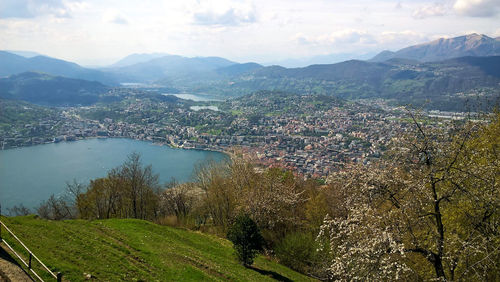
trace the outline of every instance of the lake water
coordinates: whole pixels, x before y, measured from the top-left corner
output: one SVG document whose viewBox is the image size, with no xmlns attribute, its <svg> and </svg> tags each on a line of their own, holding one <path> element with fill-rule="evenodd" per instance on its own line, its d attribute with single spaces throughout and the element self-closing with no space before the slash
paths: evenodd
<svg viewBox="0 0 500 282">
<path fill-rule="evenodd" d="M 66 182 L 72 182 L 74 178 L 80 183 L 87 183 L 92 179 L 105 176 L 109 170 L 122 164 L 130 153 L 135 152 L 140 153 L 143 165 L 152 165 L 154 173 L 159 174 L 160 183 L 168 182 L 173 178 L 180 182 L 185 182 L 191 179 L 194 167 L 198 164 L 210 160 L 219 161 L 227 157 L 224 153 L 206 151 L 177 149 L 155 145 L 149 142 L 126 139 L 89 139 L 73 142 L 64 142 L 12 149 L 0 151 L 0 203 L 2 207 L 2 213 L 6 213 L 6 208 L 22 203 L 27 207 L 32 208 L 39 205 L 42 200 L 46 200 L 52 194 L 60 194 L 65 192 Z"/>
<path fill-rule="evenodd" d="M 194 111 L 204 110 L 206 109 L 214 111 L 219 111 L 219 108 L 216 106 L 191 106 L 190 109 Z"/>
<path fill-rule="evenodd" d="M 191 100 L 196 102 L 201 101 L 199 102 L 210 101 L 221 101 L 221 100 L 215 97 L 209 95 L 193 94 L 184 93 L 181 93 L 177 94 L 162 94 L 167 96 L 169 95 L 173 96 L 186 100 Z"/>
</svg>

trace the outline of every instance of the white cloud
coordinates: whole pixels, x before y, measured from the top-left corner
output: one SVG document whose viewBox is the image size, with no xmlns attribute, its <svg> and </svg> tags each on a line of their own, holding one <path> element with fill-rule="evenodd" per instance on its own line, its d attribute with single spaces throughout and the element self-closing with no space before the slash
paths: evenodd
<svg viewBox="0 0 500 282">
<path fill-rule="evenodd" d="M 115 11 L 108 11 L 104 16 L 104 21 L 108 23 L 112 23 L 116 24 L 127 25 L 129 22 L 128 18 L 126 16 L 119 12 Z"/>
<path fill-rule="evenodd" d="M 301 33 L 295 35 L 294 38 L 298 43 L 308 45 L 306 44 L 319 45 L 325 45 L 346 44 L 369 43 L 373 42 L 373 38 L 366 31 L 358 30 L 347 29 L 334 32 L 327 34 L 316 36 L 308 36 Z"/>
<path fill-rule="evenodd" d="M 44 15 L 51 15 L 57 17 L 71 17 L 71 11 L 74 0 L 46 0 L 42 1 L 32 0 L 2 0 L 0 3 L 0 18 L 35 18 Z"/>
<path fill-rule="evenodd" d="M 341 53 L 360 53 L 375 52 L 385 49 L 395 50 L 411 45 L 425 42 L 438 36 L 459 36 L 473 31 L 491 36 L 499 35 L 498 17 L 478 17 L 460 16 L 459 11 L 465 12 L 458 0 L 359 0 L 343 1 L 321 0 L 295 1 L 285 0 L 187 0 L 180 1 L 160 0 L 0 0 L 0 41 L 3 49 L 28 50 L 79 62 L 90 62 L 92 58 L 109 59 L 127 55 L 131 53 L 160 52 L 190 56 L 221 56 L 240 61 L 255 61 L 259 62 L 294 57 L 309 57 L 320 54 Z M 418 17 L 435 16 L 422 20 L 414 20 L 413 13 Z M 446 16 L 436 16 L 442 11 Z M 440 11 L 439 4 L 446 10 Z"/>
<path fill-rule="evenodd" d="M 402 47 L 425 42 L 430 40 L 429 36 L 426 35 L 419 32 L 409 30 L 402 31 L 396 32 L 390 31 L 382 32 L 377 38 L 377 42 L 382 45 L 387 46 L 397 46 Z"/>
<path fill-rule="evenodd" d="M 298 44 L 310 49 L 326 54 L 337 52 L 365 52 L 387 49 L 395 50 L 409 46 L 426 42 L 436 38 L 433 36 L 429 36 L 423 33 L 408 30 L 402 31 L 393 31 L 371 32 L 363 30 L 352 30 L 349 29 L 316 36 L 308 36 L 301 33 L 296 34 L 292 39 Z"/>
<path fill-rule="evenodd" d="M 442 16 L 446 14 L 447 10 L 443 4 L 439 4 L 435 3 L 437 4 L 427 5 L 419 8 L 415 10 L 414 9 L 413 15 L 412 13 L 413 18 L 420 19 L 428 18 L 429 17 Z"/>
<path fill-rule="evenodd" d="M 255 6 L 250 2 L 233 2 L 227 1 L 213 2 L 203 1 L 194 9 L 193 18 L 193 22 L 198 25 L 217 26 L 237 26 L 243 24 L 256 22 L 257 19 Z"/>
<path fill-rule="evenodd" d="M 458 14 L 467 16 L 476 17 L 492 17 L 498 14 L 500 10 L 500 0 L 457 0 L 453 6 L 453 8 Z"/>
</svg>

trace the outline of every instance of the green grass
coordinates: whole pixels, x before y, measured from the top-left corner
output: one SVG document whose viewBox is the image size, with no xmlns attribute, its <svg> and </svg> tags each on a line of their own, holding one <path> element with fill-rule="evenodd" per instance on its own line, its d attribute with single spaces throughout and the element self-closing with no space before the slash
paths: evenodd
<svg viewBox="0 0 500 282">
<path fill-rule="evenodd" d="M 89 221 L 81 220 L 53 221 L 40 219 L 33 216 L 6 218 L 2 216 L 2 221 L 52 270 L 62 272 L 64 280 L 78 281 L 85 279 L 84 273 L 89 273 L 99 280 L 109 281 L 128 280 L 160 281 L 239 280 L 262 281 L 283 280 L 306 281 L 311 279 L 260 255 L 255 261 L 253 269 L 244 267 L 237 261 L 230 242 L 215 236 L 159 225 L 146 221 L 130 219 L 120 219 Z M 2 235 L 9 243 L 13 242 L 3 229 Z M 16 250 L 21 250 L 17 244 Z M 47 273 L 42 276 L 48 278 Z"/>
<path fill-rule="evenodd" d="M 240 110 L 232 110 L 230 111 L 232 115 L 237 115 L 235 116 L 241 115 L 244 113 Z"/>
</svg>

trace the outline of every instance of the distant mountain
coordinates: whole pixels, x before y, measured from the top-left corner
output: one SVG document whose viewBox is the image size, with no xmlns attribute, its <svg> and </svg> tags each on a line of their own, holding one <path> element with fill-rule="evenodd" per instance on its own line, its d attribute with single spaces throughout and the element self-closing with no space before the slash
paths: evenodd
<svg viewBox="0 0 500 282">
<path fill-rule="evenodd" d="M 383 62 L 392 59 L 396 58 L 396 52 L 395 52 L 388 50 L 384 50 L 375 56 L 371 59 L 368 61 L 375 62 Z"/>
<path fill-rule="evenodd" d="M 437 62 L 420 63 L 409 59 L 392 59 L 382 63 L 352 60 L 336 64 L 322 65 L 314 65 L 303 68 L 295 68 L 289 69 L 278 66 L 264 67 L 243 74 L 237 77 L 216 81 L 208 81 L 192 80 L 190 87 L 184 91 L 200 92 L 231 96 L 247 94 L 260 90 L 276 90 L 304 94 L 322 94 L 347 99 L 374 98 L 382 98 L 391 100 L 398 104 L 411 104 L 431 109 L 450 110 L 465 110 L 467 106 L 473 107 L 482 104 L 483 109 L 490 107 L 499 102 L 500 94 L 500 55 L 490 57 L 463 57 Z"/>
<path fill-rule="evenodd" d="M 84 68 L 75 63 L 44 56 L 38 56 L 27 58 L 4 51 L 0 51 L 0 77 L 32 71 L 48 73 L 48 74 L 92 81 L 97 81 L 108 85 L 112 85 L 116 84 L 116 80 L 112 75 L 96 70 Z"/>
<path fill-rule="evenodd" d="M 289 68 L 293 68 L 304 67 L 311 65 L 318 64 L 332 64 L 346 61 L 355 59 L 358 60 L 367 60 L 373 57 L 376 53 L 357 54 L 351 53 L 335 53 L 333 54 L 321 55 L 310 57 L 299 58 L 295 58 L 268 62 L 264 65 L 277 65 Z"/>
<path fill-rule="evenodd" d="M 141 54 L 132 54 L 125 57 L 113 64 L 109 66 L 108 67 L 108 68 L 112 68 L 123 67 L 132 65 L 149 61 L 153 59 L 154 59 L 162 57 L 169 55 L 165 53 L 143 53 Z"/>
<path fill-rule="evenodd" d="M 23 73 L 0 79 L 0 98 L 16 100 L 21 100 L 37 104 L 57 106 L 89 105 L 95 103 L 100 100 L 100 95 L 108 92 L 108 87 L 98 82 L 67 78 L 34 72 Z"/>
<path fill-rule="evenodd" d="M 224 67 L 216 69 L 215 71 L 220 74 L 231 76 L 236 76 L 253 71 L 264 67 L 261 65 L 256 63 L 250 62 L 251 63 L 235 64 Z"/>
<path fill-rule="evenodd" d="M 451 38 L 442 38 L 434 41 L 405 48 L 395 52 L 384 50 L 369 61 L 380 62 L 395 58 L 409 59 L 424 62 L 439 61 L 453 58 L 469 56 L 500 56 L 500 37 L 495 38 L 491 38 L 485 35 L 473 34 Z"/>
<path fill-rule="evenodd" d="M 335 64 L 325 64 L 313 65 L 302 68 L 288 68 L 290 69 L 274 66 L 265 68 L 258 70 L 254 73 L 255 76 L 269 79 L 287 77 L 297 79 L 310 79 L 336 81 L 350 81 L 362 84 L 366 82 L 366 81 L 373 82 L 379 81 L 382 75 L 391 67 L 385 64 L 380 64 L 370 63 L 363 61 L 355 60 L 351 60 Z"/>
<path fill-rule="evenodd" d="M 128 66 L 116 68 L 108 68 L 107 71 L 121 77 L 121 82 L 153 82 L 162 79 L 176 79 L 180 77 L 187 77 L 204 75 L 214 70 L 235 64 L 236 63 L 219 57 L 195 57 L 191 58 L 174 55 L 169 55 Z"/>
<path fill-rule="evenodd" d="M 41 56 L 43 55 L 36 52 L 28 51 L 6 50 L 4 51 L 21 56 L 27 58 L 29 58 L 37 56 Z"/>
</svg>

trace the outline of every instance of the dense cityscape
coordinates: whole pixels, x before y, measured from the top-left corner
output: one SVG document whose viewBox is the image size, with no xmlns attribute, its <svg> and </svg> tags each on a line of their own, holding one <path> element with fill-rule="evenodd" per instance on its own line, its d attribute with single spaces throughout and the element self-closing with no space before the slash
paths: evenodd
<svg viewBox="0 0 500 282">
<path fill-rule="evenodd" d="M 371 106 L 359 103 L 347 102 L 324 96 L 301 96 L 278 93 L 271 94 L 264 92 L 222 102 L 208 102 L 213 106 L 192 106 L 193 102 L 179 99 L 171 101 L 158 101 L 154 99 L 139 97 L 142 91 L 128 90 L 133 97 L 111 104 L 100 104 L 88 107 L 73 107 L 58 109 L 46 112 L 38 119 L 3 129 L 0 139 L 2 149 L 65 141 L 73 141 L 88 138 L 127 138 L 150 141 L 160 145 L 168 145 L 176 148 L 220 151 L 227 152 L 237 150 L 250 156 L 266 166 L 278 166 L 287 168 L 297 172 L 306 177 L 325 178 L 331 172 L 339 169 L 347 163 L 361 162 L 365 164 L 379 157 L 391 140 L 405 132 L 409 124 L 409 113 L 402 107 L 392 107 L 381 101 L 370 101 Z M 426 113 L 429 120 L 432 115 L 435 125 L 441 125 L 451 118 L 451 113 L 434 112 Z M 39 109 L 20 105 L 19 114 Z"/>
</svg>

